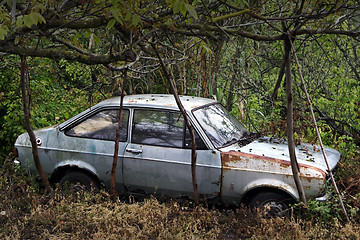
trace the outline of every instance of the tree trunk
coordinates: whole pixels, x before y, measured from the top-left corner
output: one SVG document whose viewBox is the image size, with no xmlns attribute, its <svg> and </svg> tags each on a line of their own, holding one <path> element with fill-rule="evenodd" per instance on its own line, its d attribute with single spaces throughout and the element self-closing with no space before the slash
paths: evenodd
<svg viewBox="0 0 360 240">
<path fill-rule="evenodd" d="M 27 65 L 26 62 L 26 58 L 25 56 L 21 56 L 21 72 L 20 85 L 22 93 L 22 98 L 23 110 L 25 117 L 25 127 L 28 133 L 32 147 L 32 152 L 35 165 L 38 172 L 45 186 L 46 190 L 50 193 L 52 192 L 52 189 L 48 179 L 44 172 L 41 164 L 39 158 L 38 149 L 36 141 L 36 137 L 30 123 L 30 102 L 29 93 L 30 91 L 29 86 L 29 82 L 28 84 L 29 79 L 26 79 L 26 69 Z"/>
<path fill-rule="evenodd" d="M 297 56 L 295 49 L 290 38 L 290 42 L 294 55 L 295 59 L 298 69 L 300 78 L 304 93 L 305 93 L 307 101 L 310 111 L 311 115 L 319 142 L 322 153 L 324 157 L 324 159 L 328 169 L 328 174 L 329 174 L 334 187 L 339 199 L 341 205 L 348 222 L 350 222 L 350 219 L 348 215 L 344 204 L 340 193 L 333 175 L 331 171 L 330 165 L 329 165 L 324 147 L 322 141 L 321 136 L 319 131 L 314 113 L 311 102 L 310 97 L 307 91 L 305 83 Z"/>
<path fill-rule="evenodd" d="M 278 90 L 279 90 L 283 77 L 285 73 L 285 68 L 287 57 L 285 53 L 284 57 L 280 70 L 278 77 L 278 79 L 275 86 L 272 96 L 272 101 L 274 105 L 277 98 Z"/>
<path fill-rule="evenodd" d="M 220 41 L 216 41 L 216 47 L 214 51 L 214 59 L 212 69 L 211 78 L 212 90 L 211 94 L 216 96 L 217 90 L 217 76 L 219 71 L 220 59 L 221 55 L 221 51 L 224 41 L 222 40 L 218 40 Z"/>
<path fill-rule="evenodd" d="M 232 109 L 234 95 L 233 93 L 235 85 L 236 77 L 236 71 L 234 70 L 232 77 L 230 81 L 230 85 L 228 97 L 226 103 L 226 109 L 229 111 L 233 110 Z"/>
<path fill-rule="evenodd" d="M 151 45 L 156 53 L 159 60 L 165 76 L 167 79 L 170 85 L 171 90 L 174 96 L 176 102 L 184 118 L 185 122 L 186 125 L 189 130 L 190 135 L 192 144 L 191 161 L 192 180 L 194 193 L 194 201 L 196 206 L 198 206 L 199 202 L 196 174 L 196 148 L 195 135 L 192 127 L 189 120 L 186 112 L 183 106 L 179 97 L 176 89 L 173 83 L 170 78 L 170 77 L 162 60 L 155 46 Z"/>
<path fill-rule="evenodd" d="M 287 130 L 288 146 L 291 163 L 292 170 L 294 179 L 299 195 L 301 201 L 306 204 L 306 199 L 305 195 L 304 190 L 301 183 L 299 167 L 297 161 L 295 151 L 295 146 L 293 136 L 293 106 L 292 87 L 291 64 L 290 54 L 291 48 L 291 42 L 287 39 L 284 42 L 285 58 L 285 63 L 286 87 L 287 109 Z"/>
<path fill-rule="evenodd" d="M 117 164 L 118 156 L 119 144 L 120 138 L 120 134 L 122 119 L 123 106 L 124 92 L 125 94 L 124 88 L 126 80 L 126 69 L 124 74 L 125 76 L 124 82 L 123 80 L 121 95 L 120 106 L 120 108 L 118 118 L 118 123 L 116 133 L 115 146 L 111 174 L 110 194 L 113 202 L 116 202 L 116 197 L 117 195 L 115 182 L 116 178 L 115 176 Z"/>
</svg>

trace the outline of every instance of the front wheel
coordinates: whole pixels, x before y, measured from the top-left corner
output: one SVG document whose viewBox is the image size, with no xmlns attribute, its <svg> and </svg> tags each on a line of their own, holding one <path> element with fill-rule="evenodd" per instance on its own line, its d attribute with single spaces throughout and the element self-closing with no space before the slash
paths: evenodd
<svg viewBox="0 0 360 240">
<path fill-rule="evenodd" d="M 72 171 L 70 172 L 65 174 L 63 178 L 60 181 L 60 185 L 63 187 L 68 186 L 70 190 L 75 191 L 73 192 L 98 190 L 100 188 L 99 187 L 96 181 L 91 177 L 87 174 L 79 171 Z"/>
<path fill-rule="evenodd" d="M 284 217 L 289 215 L 289 205 L 292 201 L 292 199 L 288 196 L 285 194 L 274 192 L 259 192 L 254 195 L 251 199 L 249 203 L 250 208 L 253 209 L 258 212 L 261 216 L 265 218 L 280 217 Z"/>
</svg>

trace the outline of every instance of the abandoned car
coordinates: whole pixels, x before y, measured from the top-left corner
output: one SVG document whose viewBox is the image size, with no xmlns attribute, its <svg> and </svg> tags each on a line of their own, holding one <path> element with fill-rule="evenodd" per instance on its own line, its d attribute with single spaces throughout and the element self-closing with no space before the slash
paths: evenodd
<svg viewBox="0 0 360 240">
<path fill-rule="evenodd" d="M 188 96 L 179 96 L 195 133 L 197 152 L 196 174 L 199 195 L 204 199 L 218 201 L 226 205 L 238 204 L 244 202 L 253 206 L 260 206 L 275 212 L 281 212 L 286 209 L 288 203 L 300 199 L 293 177 L 287 145 L 286 141 L 265 137 L 254 137 L 239 121 L 234 118 L 215 100 Z M 116 188 L 119 193 L 144 194 L 153 194 L 171 197 L 193 197 L 193 191 L 191 167 L 191 138 L 183 117 L 172 95 L 125 95 L 121 122 L 118 161 L 116 172 Z M 67 181 L 86 188 L 98 187 L 102 184 L 109 189 L 119 111 L 120 97 L 103 101 L 59 125 L 35 131 L 41 164 L 52 181 L 63 183 Z M 325 195 L 327 176 L 327 168 L 322 155 L 317 146 L 302 143 L 296 149 L 302 183 L 307 198 L 317 198 Z M 33 161 L 31 144 L 27 133 L 18 136 L 15 146 L 18 153 L 18 161 L 24 167 L 37 172 Z M 331 170 L 335 168 L 340 158 L 339 152 L 333 149 L 325 148 Z"/>
</svg>

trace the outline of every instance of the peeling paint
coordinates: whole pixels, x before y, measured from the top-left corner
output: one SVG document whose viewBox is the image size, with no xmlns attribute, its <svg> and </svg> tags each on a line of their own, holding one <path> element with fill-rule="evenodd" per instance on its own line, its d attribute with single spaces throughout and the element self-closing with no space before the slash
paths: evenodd
<svg viewBox="0 0 360 240">
<path fill-rule="evenodd" d="M 242 195 L 251 190 L 258 187 L 275 188 L 296 196 L 297 194 L 297 189 L 293 178 L 290 160 L 289 161 L 247 153 L 230 151 L 221 153 L 222 163 L 222 185 L 221 194 L 225 196 L 237 194 Z M 326 173 L 320 169 L 303 164 L 299 164 L 300 168 L 300 177 L 307 197 L 315 197 L 319 196 L 323 193 L 324 189 Z M 234 183 L 231 179 L 235 177 L 236 174 L 238 177 L 238 181 Z"/>
<path fill-rule="evenodd" d="M 228 167 L 232 167 L 231 163 L 240 161 L 242 162 L 247 161 L 247 163 L 251 159 L 258 160 L 262 160 L 267 165 L 278 164 L 283 168 L 291 168 L 291 162 L 286 160 L 278 159 L 270 157 L 263 156 L 252 154 L 247 153 L 230 151 L 231 152 L 225 152 L 221 153 L 223 166 Z M 326 173 L 320 169 L 315 167 L 303 164 L 299 164 L 300 170 L 301 173 L 301 169 L 312 169 L 319 172 L 323 177 L 324 178 L 326 177 Z"/>
</svg>

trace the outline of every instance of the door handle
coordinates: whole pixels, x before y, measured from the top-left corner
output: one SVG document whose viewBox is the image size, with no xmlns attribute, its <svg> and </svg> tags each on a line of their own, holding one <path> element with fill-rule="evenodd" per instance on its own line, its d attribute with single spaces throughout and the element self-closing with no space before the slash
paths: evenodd
<svg viewBox="0 0 360 240">
<path fill-rule="evenodd" d="M 126 149 L 127 152 L 130 152 L 136 154 L 142 153 L 142 150 L 140 149 Z"/>
</svg>

